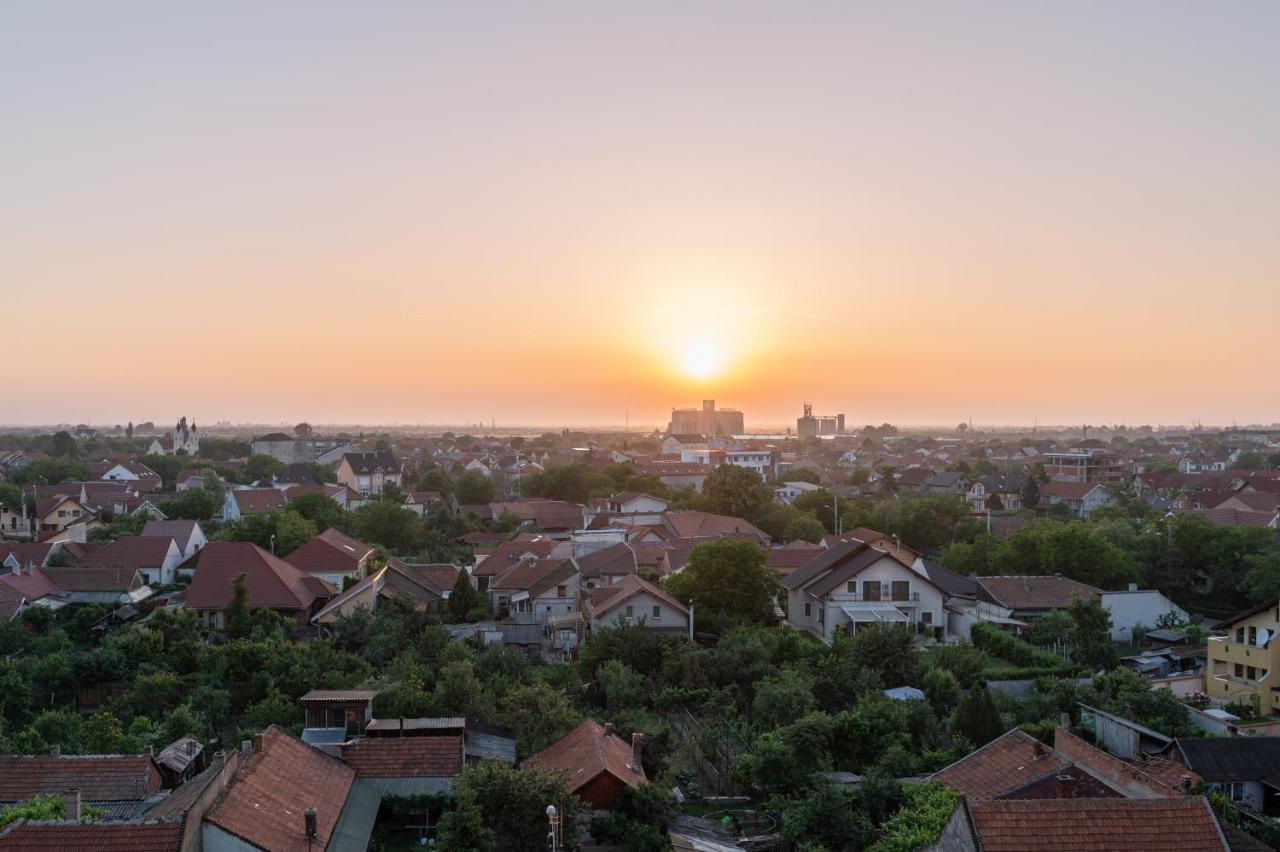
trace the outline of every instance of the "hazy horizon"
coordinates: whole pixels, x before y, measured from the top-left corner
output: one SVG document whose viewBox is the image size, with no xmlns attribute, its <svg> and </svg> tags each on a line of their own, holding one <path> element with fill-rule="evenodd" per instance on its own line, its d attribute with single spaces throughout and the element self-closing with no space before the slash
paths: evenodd
<svg viewBox="0 0 1280 852">
<path fill-rule="evenodd" d="M 1280 417 L 1280 287 L 1280 89 L 1280 5 L 1166 3 L 812 5 L 567 4 L 233 4 L 32 4 L 5 9 L 0 103 L 9 119 L 0 166 L 0 278 L 6 283 L 9 359 L 0 422 L 122 423 L 139 417 L 328 422 L 618 424 L 665 424 L 670 409 L 709 398 L 744 411 L 749 426 L 793 423 L 804 401 L 859 423 L 1269 423 Z"/>
</svg>

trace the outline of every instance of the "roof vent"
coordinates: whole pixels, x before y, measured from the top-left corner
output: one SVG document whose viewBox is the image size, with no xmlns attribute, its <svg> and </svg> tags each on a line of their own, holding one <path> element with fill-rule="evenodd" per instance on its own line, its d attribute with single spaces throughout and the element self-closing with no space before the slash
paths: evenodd
<svg viewBox="0 0 1280 852">
<path fill-rule="evenodd" d="M 316 840 L 318 836 L 317 813 L 316 808 L 309 806 L 304 809 L 304 830 L 306 838 L 310 841 Z"/>
</svg>

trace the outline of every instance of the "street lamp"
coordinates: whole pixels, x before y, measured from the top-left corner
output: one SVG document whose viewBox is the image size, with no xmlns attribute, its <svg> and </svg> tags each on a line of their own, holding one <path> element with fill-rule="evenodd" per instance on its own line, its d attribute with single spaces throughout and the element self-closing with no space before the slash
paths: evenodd
<svg viewBox="0 0 1280 852">
<path fill-rule="evenodd" d="M 550 852 L 558 852 L 559 846 L 561 819 L 554 805 L 548 805 L 546 809 L 549 824 L 548 845 Z"/>
</svg>

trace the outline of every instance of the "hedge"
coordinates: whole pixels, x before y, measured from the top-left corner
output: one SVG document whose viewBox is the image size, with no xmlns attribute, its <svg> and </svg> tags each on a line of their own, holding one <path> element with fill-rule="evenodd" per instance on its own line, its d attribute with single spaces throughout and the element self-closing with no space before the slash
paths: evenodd
<svg viewBox="0 0 1280 852">
<path fill-rule="evenodd" d="M 1040 649 L 986 622 L 980 622 L 972 626 L 970 636 L 973 645 L 992 655 L 1003 659 L 1019 667 L 1017 679 L 1030 679 L 1038 676 L 1070 673 L 1073 668 L 1071 663 L 1046 651 Z"/>
</svg>

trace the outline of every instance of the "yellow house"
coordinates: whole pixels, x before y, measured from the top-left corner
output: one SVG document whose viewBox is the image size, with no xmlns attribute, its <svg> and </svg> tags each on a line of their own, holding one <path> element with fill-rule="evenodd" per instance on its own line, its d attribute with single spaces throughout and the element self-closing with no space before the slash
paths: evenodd
<svg viewBox="0 0 1280 852">
<path fill-rule="evenodd" d="M 1252 705 L 1261 716 L 1280 714 L 1280 623 L 1280 599 L 1248 610 L 1219 625 L 1217 629 L 1226 635 L 1210 637 L 1207 642 L 1207 659 L 1206 687 L 1210 696 L 1221 701 Z"/>
</svg>

